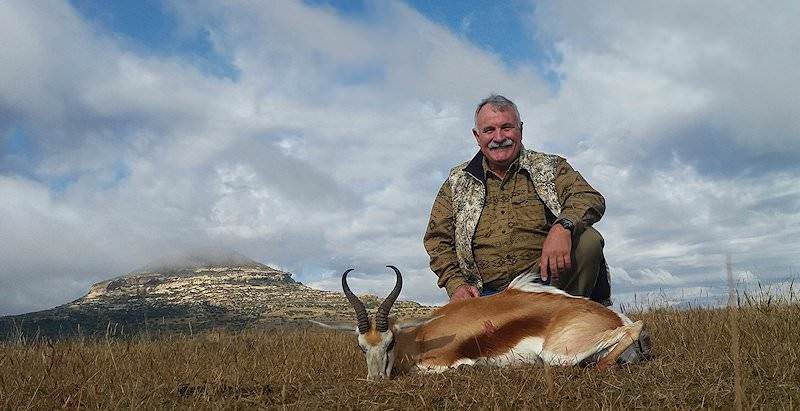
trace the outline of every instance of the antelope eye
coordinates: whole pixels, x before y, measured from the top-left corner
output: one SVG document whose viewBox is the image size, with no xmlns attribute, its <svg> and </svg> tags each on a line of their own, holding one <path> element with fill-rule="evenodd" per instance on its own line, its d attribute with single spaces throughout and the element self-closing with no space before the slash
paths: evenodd
<svg viewBox="0 0 800 411">
<path fill-rule="evenodd" d="M 388 345 L 387 347 L 387 351 L 391 351 L 393 348 L 395 344 L 395 339 L 392 339 Z"/>
<path fill-rule="evenodd" d="M 359 349 L 364 353 L 366 353 L 366 349 L 364 348 L 360 345 L 358 345 Z"/>
</svg>

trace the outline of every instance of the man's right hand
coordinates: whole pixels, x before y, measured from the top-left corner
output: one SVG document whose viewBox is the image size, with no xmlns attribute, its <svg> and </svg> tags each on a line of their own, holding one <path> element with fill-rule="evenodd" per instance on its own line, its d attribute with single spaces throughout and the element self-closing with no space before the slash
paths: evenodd
<svg viewBox="0 0 800 411">
<path fill-rule="evenodd" d="M 450 302 L 475 298 L 479 297 L 480 293 L 478 289 L 471 285 L 467 284 L 463 284 L 457 288 L 451 297 Z"/>
</svg>

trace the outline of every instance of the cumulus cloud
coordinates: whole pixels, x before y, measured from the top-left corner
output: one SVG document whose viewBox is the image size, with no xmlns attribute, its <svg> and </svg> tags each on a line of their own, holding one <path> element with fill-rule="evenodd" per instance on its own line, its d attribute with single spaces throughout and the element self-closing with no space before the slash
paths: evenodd
<svg viewBox="0 0 800 411">
<path fill-rule="evenodd" d="M 735 283 L 739 284 L 758 283 L 758 276 L 748 269 L 744 271 L 737 271 L 733 273 Z"/>
<path fill-rule="evenodd" d="M 500 58 L 400 2 L 370 3 L 358 17 L 296 1 L 168 2 L 182 33 L 206 32 L 216 54 L 229 58 L 238 75 L 233 78 L 214 76 L 188 56 L 149 53 L 80 15 L 65 0 L 0 3 L 0 129 L 3 150 L 0 154 L 0 228 L 6 240 L 0 246 L 0 287 L 11 295 L 0 302 L 0 314 L 47 308 L 79 296 L 93 282 L 146 265 L 168 250 L 211 245 L 238 250 L 247 256 L 294 272 L 303 282 L 335 290 L 342 270 L 355 266 L 353 285 L 362 292 L 384 295 L 394 283 L 386 263 L 401 267 L 407 281 L 402 296 L 430 303 L 444 302 L 444 293 L 436 288 L 421 241 L 431 203 L 449 168 L 472 155 L 476 148 L 470 134 L 473 104 L 492 90 L 516 99 L 526 125 L 525 141 L 529 147 L 564 154 L 607 198 L 608 214 L 600 224 L 618 295 L 667 287 L 703 287 L 720 281 L 725 255 L 731 253 L 738 271 L 759 273 L 761 281 L 778 277 L 797 264 L 800 211 L 798 122 L 793 96 L 799 93 L 795 56 L 788 52 L 800 38 L 781 10 L 750 5 L 734 8 L 707 3 L 663 5 L 661 11 L 636 3 L 578 7 L 538 3 L 529 23 L 538 38 L 549 39 L 558 56 L 547 69 L 559 74 L 554 88 L 530 65 L 506 66 Z"/>
<path fill-rule="evenodd" d="M 661 286 L 673 286 L 682 284 L 684 281 L 666 270 L 662 269 L 655 269 L 647 268 L 639 270 L 637 274 L 633 275 L 629 274 L 628 271 L 621 267 L 609 267 L 610 279 L 616 286 L 618 282 L 624 283 L 629 286 L 650 286 L 654 285 Z"/>
<path fill-rule="evenodd" d="M 333 10 L 293 2 L 216 4 L 172 4 L 182 31 L 206 30 L 220 55 L 229 56 L 240 74 L 236 80 L 211 76 L 180 56 L 157 56 L 129 47 L 108 31 L 91 24 L 63 1 L 45 3 L 3 2 L 3 37 L 21 40 L 15 47 L 3 47 L 4 61 L 16 62 L 1 69 L 0 111 L 5 135 L 19 129 L 37 152 L 25 171 L 5 163 L 8 176 L 31 190 L 19 193 L 4 185 L 3 197 L 17 195 L 16 208 L 33 201 L 41 210 L 3 223 L 9 236 L 23 238 L 27 226 L 43 226 L 36 242 L 39 265 L 32 265 L 11 246 L 3 246 L 10 263 L 1 276 L 21 303 L 1 308 L 7 313 L 64 303 L 62 294 L 36 300 L 20 283 L 33 282 L 18 267 L 27 267 L 41 278 L 60 276 L 76 280 L 70 294 L 75 297 L 92 281 L 146 264 L 163 250 L 219 244 L 294 271 L 303 279 L 317 280 L 348 264 L 372 273 L 389 262 L 404 267 L 409 291 L 416 297 L 443 294 L 435 288 L 420 241 L 430 203 L 449 166 L 472 152 L 470 107 L 480 95 L 496 87 L 529 89 L 528 99 L 547 93 L 545 83 L 523 69 L 509 72 L 499 61 L 400 3 L 375 6 L 365 20 L 342 17 Z M 90 250 L 98 263 L 65 265 L 57 253 L 80 257 L 77 249 Z M 50 229 L 84 242 L 44 237 Z M 70 214 L 69 224 L 60 221 Z"/>
<path fill-rule="evenodd" d="M 798 90 L 798 72 L 785 69 L 798 63 L 796 54 L 785 53 L 800 37 L 788 16 L 797 6 L 790 2 L 765 9 L 755 2 L 733 7 L 724 2 L 680 2 L 656 6 L 627 1 L 605 6 L 572 7 L 565 4 L 551 3 L 539 5 L 535 22 L 544 33 L 556 40 L 564 58 L 560 69 L 566 81 L 564 99 L 574 95 L 599 110 L 580 109 L 581 117 L 594 118 L 592 123 L 617 124 L 629 132 L 628 139 L 645 140 L 669 139 L 669 146 L 686 150 L 678 144 L 702 143 L 711 136 L 675 141 L 676 137 L 694 127 L 707 127 L 704 131 L 721 133 L 720 139 L 749 148 L 752 156 L 789 149 L 797 151 L 800 143 L 789 137 L 798 131 L 800 123 L 793 114 L 793 97 Z M 689 155 L 689 149 L 679 153 Z"/>
<path fill-rule="evenodd" d="M 796 180 L 800 175 L 800 140 L 792 137 L 800 133 L 793 96 L 800 92 L 797 72 L 785 68 L 797 65 L 798 56 L 785 52 L 800 36 L 786 16 L 786 8 L 797 8 L 791 2 L 768 10 L 753 2 L 732 7 L 723 3 L 648 5 L 632 2 L 621 2 L 609 5 L 538 4 L 530 24 L 540 35 L 550 37 L 561 56 L 551 67 L 560 74 L 559 94 L 530 113 L 539 120 L 532 125 L 543 144 L 561 148 L 607 198 L 608 213 L 599 226 L 607 240 L 607 258 L 617 268 L 618 290 L 622 293 L 693 284 L 698 285 L 719 283 L 726 253 L 733 256 L 735 266 L 756 267 L 772 280 L 789 274 L 797 264 L 798 245 L 789 239 L 797 234 L 798 213 Z"/>
</svg>

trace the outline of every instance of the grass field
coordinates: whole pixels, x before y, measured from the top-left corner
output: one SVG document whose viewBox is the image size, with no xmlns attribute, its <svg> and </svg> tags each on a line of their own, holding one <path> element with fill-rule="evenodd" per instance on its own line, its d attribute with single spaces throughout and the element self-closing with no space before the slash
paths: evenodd
<svg viewBox="0 0 800 411">
<path fill-rule="evenodd" d="M 0 344 L 0 409 L 109 408 L 281 408 L 308 409 L 356 408 L 361 409 L 550 408 L 585 409 L 635 407 L 664 409 L 675 408 L 733 408 L 740 402 L 744 408 L 800 409 L 800 326 L 800 304 L 769 302 L 732 309 L 673 311 L 665 309 L 647 311 L 631 317 L 644 320 L 652 332 L 655 359 L 603 374 L 591 368 L 548 368 L 529 366 L 506 369 L 461 369 L 438 375 L 404 375 L 387 382 L 365 383 L 366 372 L 363 356 L 351 335 L 313 329 L 236 333 L 211 333 L 157 338 L 142 336 L 131 340 L 89 339 L 53 342 L 23 340 Z"/>
</svg>

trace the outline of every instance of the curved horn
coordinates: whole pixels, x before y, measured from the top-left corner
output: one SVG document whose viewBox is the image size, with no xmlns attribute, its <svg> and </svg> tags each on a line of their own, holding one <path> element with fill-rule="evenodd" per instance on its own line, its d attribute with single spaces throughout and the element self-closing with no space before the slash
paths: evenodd
<svg viewBox="0 0 800 411">
<path fill-rule="evenodd" d="M 396 283 L 394 288 L 382 303 L 378 309 L 376 316 L 376 329 L 380 332 L 386 332 L 388 329 L 388 316 L 392 307 L 399 295 L 402 287 L 402 276 L 399 270 L 395 267 L 391 265 L 387 265 L 387 267 L 395 271 L 396 275 Z"/>
<path fill-rule="evenodd" d="M 357 318 L 358 330 L 360 334 L 364 334 L 370 330 L 370 322 L 364 305 L 350 289 L 347 283 L 347 274 L 354 269 L 347 269 L 342 276 L 342 287 L 345 295 L 355 310 Z"/>
</svg>

